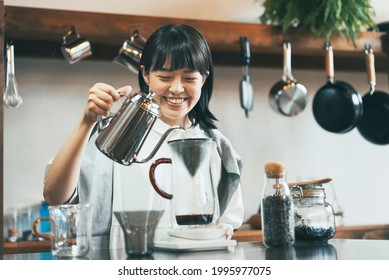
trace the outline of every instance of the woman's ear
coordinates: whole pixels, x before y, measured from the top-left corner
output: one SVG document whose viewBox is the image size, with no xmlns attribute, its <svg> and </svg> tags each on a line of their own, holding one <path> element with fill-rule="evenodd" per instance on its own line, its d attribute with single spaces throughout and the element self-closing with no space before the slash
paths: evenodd
<svg viewBox="0 0 389 280">
<path fill-rule="evenodd" d="M 141 65 L 140 68 L 140 70 L 142 74 L 144 80 L 147 85 L 149 86 L 149 77 L 146 72 L 145 69 L 144 65 Z"/>
<path fill-rule="evenodd" d="M 203 82 L 202 80 L 203 84 L 204 84 L 206 80 L 210 73 L 208 70 L 205 74 L 204 76 L 203 74 Z"/>
</svg>

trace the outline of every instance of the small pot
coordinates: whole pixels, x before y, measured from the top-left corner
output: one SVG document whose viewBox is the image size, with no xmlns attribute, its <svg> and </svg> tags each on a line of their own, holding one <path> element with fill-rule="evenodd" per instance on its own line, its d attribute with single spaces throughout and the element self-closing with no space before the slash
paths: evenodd
<svg viewBox="0 0 389 280">
<path fill-rule="evenodd" d="M 296 81 L 292 74 L 291 67 L 291 44 L 286 40 L 283 45 L 284 59 L 284 67 L 283 72 L 282 79 L 272 86 L 269 96 L 269 101 L 270 105 L 273 110 L 282 114 L 286 116 L 294 116 L 300 113 L 306 107 L 307 101 L 307 90 L 304 85 Z"/>
</svg>

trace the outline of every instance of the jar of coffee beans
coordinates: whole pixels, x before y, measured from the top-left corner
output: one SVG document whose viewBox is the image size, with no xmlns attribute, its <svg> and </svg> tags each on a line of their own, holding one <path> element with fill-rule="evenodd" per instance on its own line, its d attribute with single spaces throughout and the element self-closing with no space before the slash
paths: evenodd
<svg viewBox="0 0 389 280">
<path fill-rule="evenodd" d="M 293 245 L 295 240 L 294 233 L 294 218 L 293 201 L 289 187 L 286 182 L 285 167 L 282 163 L 276 162 L 270 162 L 265 165 L 265 186 L 263 190 L 261 204 L 261 216 L 263 241 L 264 245 L 269 247 L 276 246 L 284 246 Z"/>
<path fill-rule="evenodd" d="M 334 236 L 336 231 L 335 224 L 335 218 L 333 208 L 326 200 L 326 196 L 324 184 L 332 180 L 333 179 L 328 178 L 324 179 L 305 182 L 289 183 L 294 203 L 295 211 L 295 237 L 296 241 L 305 241 L 326 242 Z"/>
</svg>

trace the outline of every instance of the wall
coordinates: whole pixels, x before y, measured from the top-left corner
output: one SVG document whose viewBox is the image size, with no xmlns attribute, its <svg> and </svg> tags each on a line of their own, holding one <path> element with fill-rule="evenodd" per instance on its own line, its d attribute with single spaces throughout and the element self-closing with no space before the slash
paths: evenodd
<svg viewBox="0 0 389 280">
<path fill-rule="evenodd" d="M 370 144 L 361 137 L 356 129 L 346 134 L 332 134 L 321 129 L 315 121 L 312 114 L 312 100 L 316 91 L 325 81 L 325 71 L 309 71 L 293 70 L 294 76 L 309 89 L 309 102 L 305 110 L 297 117 L 285 117 L 273 112 L 268 104 L 268 94 L 270 87 L 281 78 L 281 64 L 279 69 L 254 68 L 250 70 L 255 96 L 254 110 L 247 120 L 239 103 L 238 85 L 242 75 L 240 67 L 216 67 L 215 93 L 211 104 L 211 109 L 219 119 L 218 126 L 231 140 L 244 161 L 242 184 L 247 218 L 258 210 L 259 200 L 264 178 L 263 165 L 268 161 L 278 160 L 284 162 L 287 167 L 289 181 L 329 177 L 333 178 L 333 186 L 345 213 L 345 225 L 388 223 L 388 208 L 385 197 L 389 195 L 389 190 L 385 175 L 388 170 L 389 147 Z M 24 102 L 21 107 L 15 110 L 4 109 L 4 209 L 14 206 L 21 207 L 39 203 L 42 199 L 43 174 L 46 163 L 56 152 L 71 132 L 82 112 L 88 90 L 95 82 L 103 81 L 118 87 L 127 84 L 137 85 L 135 75 L 114 63 L 86 60 L 71 66 L 62 60 L 18 58 L 16 48 L 16 75 Z M 349 81 L 363 95 L 368 89 L 365 73 L 335 72 L 336 79 Z M 236 17 L 232 18 L 234 10 L 223 5 L 223 9 L 215 10 L 215 19 L 240 20 Z M 149 12 L 173 16 L 177 16 L 179 10 L 171 8 L 173 1 L 167 1 L 165 8 Z M 239 1 L 246 9 L 237 15 L 244 14 L 254 22 L 256 16 L 251 7 L 254 1 Z M 377 78 L 378 88 L 388 92 L 387 74 L 379 74 Z M 116 12 L 145 14 L 144 2 L 138 6 Z M 60 8 L 52 1 L 35 1 L 34 6 L 39 7 Z M 83 1 L 84 7 L 76 6 L 75 1 L 67 1 L 69 9 L 86 9 L 90 7 Z M 6 5 L 29 6 L 29 1 L 6 1 Z M 111 12 L 103 9 L 104 3 L 93 5 L 95 11 Z M 187 4 L 180 14 L 185 16 L 194 6 Z M 121 6 L 111 2 L 112 13 Z M 208 1 L 210 6 L 221 1 Z M 238 1 L 231 1 L 232 5 L 238 6 Z M 200 11 L 190 15 L 201 15 Z"/>
</svg>

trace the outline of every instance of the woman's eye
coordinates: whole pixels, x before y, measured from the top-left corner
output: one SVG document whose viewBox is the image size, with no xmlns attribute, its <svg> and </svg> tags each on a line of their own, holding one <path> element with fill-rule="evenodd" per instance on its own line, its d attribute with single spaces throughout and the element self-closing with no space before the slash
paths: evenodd
<svg viewBox="0 0 389 280">
<path fill-rule="evenodd" d="M 166 81 L 170 79 L 170 76 L 160 76 L 159 78 L 162 80 Z"/>
</svg>

